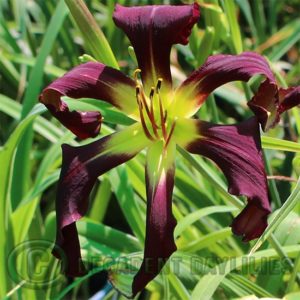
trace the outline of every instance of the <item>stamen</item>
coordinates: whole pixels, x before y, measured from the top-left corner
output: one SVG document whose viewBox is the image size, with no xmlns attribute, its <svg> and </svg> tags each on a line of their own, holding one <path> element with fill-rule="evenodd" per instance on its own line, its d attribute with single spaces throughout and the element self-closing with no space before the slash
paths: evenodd
<svg viewBox="0 0 300 300">
<path fill-rule="evenodd" d="M 167 138 L 167 135 L 165 123 L 165 119 L 163 106 L 162 101 L 160 94 L 160 91 L 163 79 L 161 78 L 159 78 L 156 87 L 156 92 L 158 95 L 159 101 L 160 117 L 162 132 L 165 142 Z"/>
<path fill-rule="evenodd" d="M 155 115 L 151 113 L 148 106 L 147 101 L 145 97 L 145 95 L 142 89 L 140 94 L 142 101 L 144 108 L 145 106 L 146 113 L 151 123 L 153 130 L 154 133 L 157 138 L 159 138 L 159 136 L 157 130 L 158 127 L 155 122 L 154 116 Z"/>
<path fill-rule="evenodd" d="M 145 107 L 147 115 L 153 125 L 154 119 L 153 114 L 150 113 L 146 98 L 144 92 L 139 83 L 137 76 L 137 74 L 141 72 L 141 70 L 140 69 L 136 69 L 134 72 L 134 78 L 136 82 L 136 95 L 139 95 L 141 97 L 144 108 Z"/>
<path fill-rule="evenodd" d="M 160 117 L 162 132 L 164 139 L 166 140 L 167 135 L 165 123 L 164 118 L 163 108 L 162 101 L 160 95 L 158 95 L 159 97 L 159 105 L 160 113 Z"/>
<path fill-rule="evenodd" d="M 137 85 L 139 84 L 138 74 L 142 72 L 141 71 L 140 69 L 136 69 L 133 74 L 134 80 Z"/>
<path fill-rule="evenodd" d="M 154 95 L 155 89 L 154 87 L 151 87 L 150 95 L 150 99 L 152 99 Z"/>
<path fill-rule="evenodd" d="M 151 87 L 150 96 L 149 94 L 150 102 L 151 115 L 154 116 L 154 107 L 153 103 L 154 99 L 153 99 L 155 91 L 155 88 L 153 87 Z"/>
<path fill-rule="evenodd" d="M 137 100 L 140 93 L 140 87 L 138 84 L 136 87 L 136 94 Z"/>
<path fill-rule="evenodd" d="M 154 98 L 155 88 L 153 87 L 151 87 L 150 96 L 149 94 L 150 102 L 150 113 L 151 117 L 150 119 L 152 124 L 153 130 L 157 138 L 159 138 L 159 136 L 157 132 L 157 129 L 160 127 L 156 124 L 155 120 L 154 111 Z"/>
<path fill-rule="evenodd" d="M 147 138 L 153 141 L 155 140 L 150 133 L 147 127 L 144 116 L 143 111 L 143 104 L 140 98 L 141 92 L 140 94 L 141 90 L 140 86 L 137 85 L 136 88 L 136 97 L 139 109 L 140 116 L 142 127 Z"/>
<path fill-rule="evenodd" d="M 165 148 L 167 147 L 169 143 L 175 128 L 176 124 L 176 118 L 175 120 L 172 124 L 172 126 L 169 134 L 165 143 Z"/>
<path fill-rule="evenodd" d="M 164 118 L 164 122 L 166 122 L 168 113 L 169 112 L 165 110 Z"/>
<path fill-rule="evenodd" d="M 156 88 L 156 92 L 159 93 L 159 91 L 161 88 L 161 87 L 163 80 L 162 78 L 159 78 L 157 82 Z"/>
<path fill-rule="evenodd" d="M 146 110 L 146 112 L 148 116 L 148 117 L 151 121 L 152 117 L 150 113 L 149 107 L 148 106 L 147 101 L 145 97 L 145 95 L 142 89 L 140 94 L 141 96 L 142 102 Z"/>
</svg>

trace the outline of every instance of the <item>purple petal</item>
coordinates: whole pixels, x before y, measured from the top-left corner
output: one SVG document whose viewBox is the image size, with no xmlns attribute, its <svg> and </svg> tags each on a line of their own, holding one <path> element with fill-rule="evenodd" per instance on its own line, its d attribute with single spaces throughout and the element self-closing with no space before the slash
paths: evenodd
<svg viewBox="0 0 300 300">
<path fill-rule="evenodd" d="M 80 248 L 75 221 L 84 216 L 88 208 L 88 197 L 97 179 L 97 177 L 111 169 L 127 161 L 133 157 L 148 144 L 148 140 L 144 136 L 142 131 L 137 125 L 133 125 L 125 130 L 103 138 L 90 144 L 78 147 L 75 147 L 64 144 L 62 147 L 63 151 L 63 157 L 61 173 L 59 181 L 56 201 L 57 223 L 57 235 L 56 244 L 63 250 L 66 260 L 65 273 L 70 276 L 82 276 L 84 268 L 81 261 Z M 64 258 L 55 248 L 52 253 L 59 258 Z"/>
<path fill-rule="evenodd" d="M 173 160 L 169 163 L 166 153 L 159 153 L 159 151 L 153 151 L 152 154 L 148 154 L 146 169 L 147 208 L 146 239 L 145 243 L 144 258 L 141 266 L 134 279 L 132 287 L 134 296 L 144 288 L 161 270 L 168 259 L 175 250 L 176 252 L 176 247 L 173 234 L 176 222 L 172 214 L 172 193 L 174 185 L 174 174 L 175 170 Z M 157 153 L 162 160 L 157 159 Z M 159 161 L 160 161 L 163 166 L 159 166 Z"/>
<path fill-rule="evenodd" d="M 101 126 L 102 118 L 100 112 L 92 112 L 94 111 L 86 112 L 70 111 L 66 103 L 62 101 L 58 111 L 53 105 L 46 105 L 46 106 L 53 116 L 61 122 L 61 123 L 78 137 L 81 139 L 85 139 L 91 137 L 95 137 L 99 134 Z"/>
<path fill-rule="evenodd" d="M 298 87 L 293 87 L 285 89 L 280 89 L 279 92 L 280 103 L 278 111 L 279 113 L 280 114 L 300 104 L 300 86 L 296 86 Z"/>
<path fill-rule="evenodd" d="M 229 187 L 228 192 L 234 195 L 243 195 L 247 197 L 248 205 L 232 223 L 232 229 L 234 233 L 243 236 L 243 240 L 246 241 L 256 238 L 261 235 L 267 225 L 267 217 L 271 210 L 268 195 L 268 189 L 262 154 L 258 120 L 254 117 L 237 125 L 214 125 L 209 123 L 196 120 L 199 134 L 197 139 L 186 146 L 186 149 L 192 153 L 203 155 L 211 159 L 221 168 L 227 179 Z"/>
<path fill-rule="evenodd" d="M 266 77 L 266 79 L 261 85 L 258 92 L 249 103 L 250 108 L 256 113 L 264 129 L 267 126 L 268 114 L 275 115 L 278 102 L 277 87 L 275 79 L 266 60 L 261 55 L 251 52 L 245 52 L 239 55 L 218 55 L 210 56 L 204 64 L 187 78 L 178 89 L 177 94 L 178 101 L 188 102 L 186 106 L 190 109 L 185 113 L 188 115 L 193 115 L 207 98 L 209 94 L 222 85 L 232 81 L 247 81 L 252 77 L 256 75 L 262 75 Z"/>
<path fill-rule="evenodd" d="M 233 233 L 240 236 L 243 236 L 243 241 L 246 242 L 260 237 L 265 230 L 268 225 L 267 220 L 270 211 L 263 209 L 251 201 L 243 210 L 234 220 L 231 225 Z"/>
<path fill-rule="evenodd" d="M 80 112 L 74 111 L 70 112 L 66 103 L 61 100 L 62 95 L 77 99 L 82 98 L 92 98 L 102 100 L 110 103 L 128 114 L 133 112 L 136 108 L 135 87 L 135 82 L 123 74 L 119 71 L 96 62 L 89 62 L 78 66 L 73 69 L 60 78 L 56 80 L 43 90 L 39 99 L 62 124 L 80 138 L 95 137 L 99 132 L 102 118 L 100 112 Z"/>
<path fill-rule="evenodd" d="M 124 7 L 120 5 L 116 5 L 113 18 L 117 26 L 121 28 L 126 34 L 134 47 L 139 66 L 142 71 L 142 76 L 144 83 L 148 89 L 156 85 L 158 78 L 163 78 L 164 82 L 171 83 L 170 62 L 170 54 L 171 46 L 178 43 L 183 44 L 187 44 L 190 33 L 192 28 L 199 18 L 199 7 L 196 3 L 192 5 L 173 6 L 167 5 L 159 5 L 135 7 Z"/>
</svg>

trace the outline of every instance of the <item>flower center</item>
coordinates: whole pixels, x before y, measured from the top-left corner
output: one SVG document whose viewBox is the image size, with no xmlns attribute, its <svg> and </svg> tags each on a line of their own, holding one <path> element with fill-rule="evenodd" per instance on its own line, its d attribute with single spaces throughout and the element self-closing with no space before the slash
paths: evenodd
<svg viewBox="0 0 300 300">
<path fill-rule="evenodd" d="M 141 123 L 145 134 L 150 141 L 163 140 L 166 148 L 167 144 L 168 145 L 175 128 L 176 120 L 171 120 L 168 117 L 167 111 L 164 107 L 160 91 L 163 82 L 163 78 L 159 78 L 157 82 L 156 87 L 152 87 L 148 96 L 147 97 L 141 82 L 138 78 L 138 74 L 142 71 L 138 68 L 134 73 L 134 78 L 136 85 L 136 98 L 139 110 L 140 118 Z"/>
</svg>

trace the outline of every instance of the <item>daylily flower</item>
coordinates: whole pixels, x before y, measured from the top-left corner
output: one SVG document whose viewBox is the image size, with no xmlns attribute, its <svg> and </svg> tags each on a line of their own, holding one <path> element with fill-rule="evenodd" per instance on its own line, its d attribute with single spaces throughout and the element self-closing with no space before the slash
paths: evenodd
<svg viewBox="0 0 300 300">
<path fill-rule="evenodd" d="M 46 87 L 40 96 L 40 100 L 59 121 L 81 139 L 98 136 L 102 119 L 100 112 L 87 112 L 69 111 L 67 104 L 60 97 L 65 96 L 73 98 L 92 98 L 107 101 L 137 122 L 127 128 L 87 145 L 76 147 L 64 144 L 62 148 L 63 152 L 62 168 L 58 187 L 56 204 L 57 220 L 57 234 L 56 243 L 64 252 L 67 259 L 66 274 L 77 277 L 84 273 L 77 230 L 75 222 L 87 213 L 88 197 L 98 176 L 131 159 L 145 148 L 147 152 L 145 173 L 146 179 L 147 211 L 145 249 L 143 262 L 133 281 L 132 288 L 133 296 L 144 288 L 160 271 L 164 264 L 176 249 L 173 233 L 176 225 L 171 206 L 174 183 L 176 144 L 192 153 L 202 155 L 214 161 L 224 173 L 228 181 L 230 194 L 247 196 L 248 204 L 232 223 L 232 232 L 242 236 L 245 242 L 259 237 L 267 226 L 267 217 L 271 210 L 268 198 L 268 190 L 261 150 L 259 122 L 264 130 L 278 122 L 278 115 L 292 102 L 289 98 L 293 90 L 279 103 L 279 92 L 273 75 L 265 59 L 258 54 L 247 52 L 237 55 L 217 55 L 209 57 L 202 67 L 195 71 L 178 88 L 173 88 L 170 67 L 170 51 L 173 44 L 187 44 L 192 28 L 199 18 L 199 8 L 197 4 L 177 6 L 149 6 L 129 8 L 117 5 L 113 17 L 115 22 L 127 35 L 135 50 L 139 67 L 131 78 L 116 70 L 98 62 L 89 62 L 78 66 Z M 237 125 L 216 125 L 192 118 L 213 90 L 228 82 L 238 80 L 247 81 L 254 75 L 262 75 L 266 78 L 249 104 L 256 116 Z M 54 250 L 54 255 L 61 258 L 59 253 Z M 146 265 L 150 260 L 151 272 Z"/>
</svg>

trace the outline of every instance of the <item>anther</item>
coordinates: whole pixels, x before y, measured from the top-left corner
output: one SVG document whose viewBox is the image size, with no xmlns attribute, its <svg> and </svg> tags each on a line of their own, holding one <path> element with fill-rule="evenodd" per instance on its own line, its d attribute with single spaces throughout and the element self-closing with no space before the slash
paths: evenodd
<svg viewBox="0 0 300 300">
<path fill-rule="evenodd" d="M 161 87 L 163 80 L 162 78 L 159 78 L 157 82 L 156 89 L 157 94 L 161 88 Z"/>
<path fill-rule="evenodd" d="M 151 101 L 153 97 L 155 92 L 155 88 L 153 87 L 151 87 L 150 96 Z"/>
<path fill-rule="evenodd" d="M 138 74 L 141 73 L 141 69 L 136 69 L 133 74 L 134 79 L 137 84 L 138 81 Z"/>
<path fill-rule="evenodd" d="M 153 87 L 151 87 L 150 96 L 149 94 L 150 102 L 150 113 L 154 120 L 154 106 L 153 99 L 155 91 L 155 88 Z"/>
</svg>

